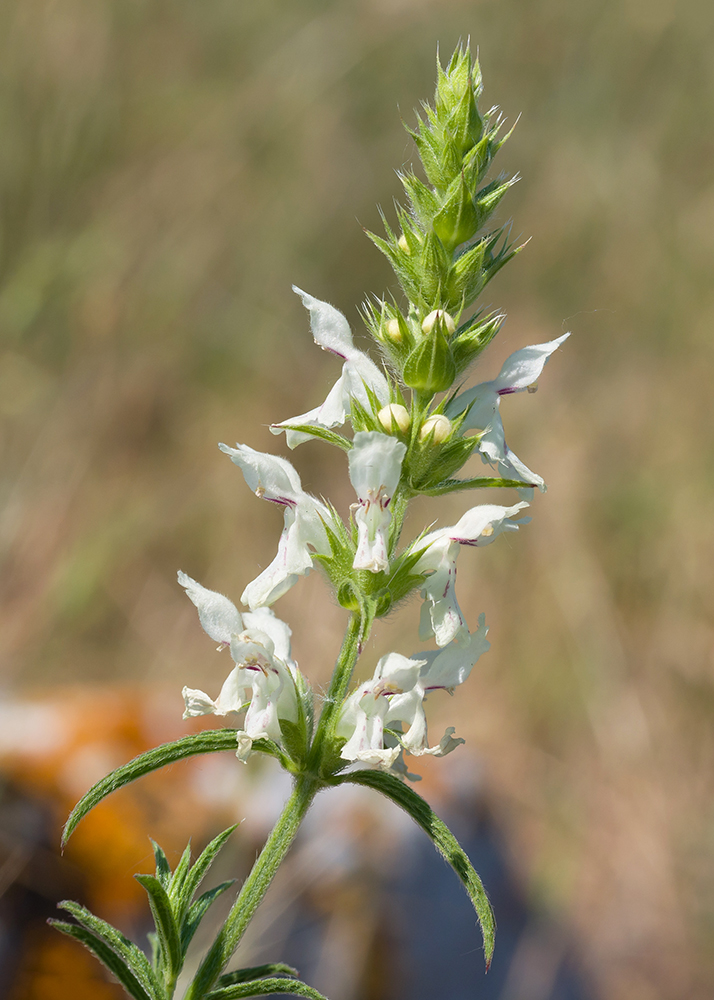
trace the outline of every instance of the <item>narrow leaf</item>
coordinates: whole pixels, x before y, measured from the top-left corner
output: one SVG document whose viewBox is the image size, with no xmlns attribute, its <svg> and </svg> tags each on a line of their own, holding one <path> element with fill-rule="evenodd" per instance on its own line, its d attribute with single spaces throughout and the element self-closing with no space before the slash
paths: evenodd
<svg viewBox="0 0 714 1000">
<path fill-rule="evenodd" d="M 168 889 L 171 878 L 171 869 L 167 858 L 163 850 L 160 845 L 151 839 L 152 846 L 156 864 L 156 870 L 155 875 L 165 889 Z"/>
<path fill-rule="evenodd" d="M 217 987 L 220 988 L 248 981 L 272 976 L 285 975 L 295 979 L 298 975 L 298 971 L 289 965 L 282 963 L 273 963 L 265 965 L 240 969 L 222 975 L 217 982 Z"/>
<path fill-rule="evenodd" d="M 57 905 L 69 913 L 87 930 L 99 938 L 116 953 L 152 996 L 160 996 L 161 988 L 157 978 L 145 954 L 132 942 L 123 935 L 120 931 L 79 904 L 66 899 Z"/>
<path fill-rule="evenodd" d="M 432 487 L 420 490 L 426 496 L 439 496 L 458 491 L 469 489 L 492 488 L 528 488 L 535 485 L 521 481 L 489 477 L 477 477 L 464 480 L 448 479 Z"/>
<path fill-rule="evenodd" d="M 234 824 L 221 833 L 210 842 L 199 856 L 195 863 L 191 868 L 186 877 L 182 893 L 186 906 L 190 903 L 195 893 L 210 867 L 227 840 L 237 827 L 238 824 Z"/>
<path fill-rule="evenodd" d="M 172 900 L 179 900 L 182 896 L 182 891 L 186 877 L 190 869 L 191 861 L 191 843 L 190 839 L 173 874 L 168 890 Z"/>
<path fill-rule="evenodd" d="M 234 884 L 236 880 L 232 879 L 220 884 L 214 888 L 203 893 L 199 898 L 189 909 L 181 930 L 181 945 L 184 953 L 185 953 L 203 917 L 213 902 L 222 894 Z"/>
<path fill-rule="evenodd" d="M 258 996 L 267 996 L 278 993 L 285 993 L 308 998 L 312 1000 L 328 1000 L 325 996 L 306 984 L 298 980 L 292 979 L 268 978 L 270 979 L 259 979 L 215 990 L 207 994 L 206 1000 L 240 1000 L 240 998 Z"/>
<path fill-rule="evenodd" d="M 300 432 L 323 440 L 340 448 L 345 451 L 350 451 L 353 445 L 351 441 L 341 435 L 326 428 L 314 425 L 281 423 L 280 425 L 271 425 L 280 429 L 280 430 Z"/>
<path fill-rule="evenodd" d="M 460 878 L 468 893 L 478 917 L 483 937 L 486 968 L 490 965 L 494 947 L 495 927 L 494 915 L 482 883 L 465 852 L 447 826 L 439 819 L 425 800 L 396 777 L 383 771 L 360 770 L 335 778 L 334 784 L 353 783 L 373 788 L 386 796 L 403 808 L 430 837 L 439 851 Z"/>
<path fill-rule="evenodd" d="M 82 926 L 52 919 L 47 922 L 64 934 L 77 940 L 92 952 L 121 983 L 129 995 L 137 1000 L 156 1000 L 146 990 L 133 973 L 119 956 L 100 938 Z"/>
<path fill-rule="evenodd" d="M 138 756 L 126 764 L 112 772 L 92 787 L 80 800 L 72 811 L 64 828 L 61 845 L 64 846 L 78 824 L 92 808 L 110 794 L 150 772 L 182 759 L 198 754 L 230 750 L 235 750 L 237 729 L 220 729 L 204 731 L 184 737 L 174 742 L 161 745 Z M 263 741 L 255 741 L 254 750 L 259 742 L 262 746 Z"/>
<path fill-rule="evenodd" d="M 183 961 L 183 954 L 176 919 L 167 893 L 161 883 L 155 876 L 147 874 L 136 874 L 135 878 L 147 892 L 152 913 L 161 944 L 164 958 L 166 965 L 172 974 L 179 974 Z"/>
</svg>

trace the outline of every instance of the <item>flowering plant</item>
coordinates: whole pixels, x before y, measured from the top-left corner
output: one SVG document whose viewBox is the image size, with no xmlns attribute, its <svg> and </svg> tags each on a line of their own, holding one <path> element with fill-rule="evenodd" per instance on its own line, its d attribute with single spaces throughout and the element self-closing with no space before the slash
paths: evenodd
<svg viewBox="0 0 714 1000">
<path fill-rule="evenodd" d="M 230 655 L 233 665 L 217 697 L 185 686 L 185 716 L 242 716 L 239 727 L 202 731 L 149 751 L 107 776 L 84 796 L 67 821 L 65 841 L 88 811 L 107 794 L 150 771 L 195 754 L 232 750 L 243 762 L 257 752 L 275 757 L 293 777 L 293 792 L 217 936 L 185 992 L 185 1000 L 221 1000 L 283 992 L 320 998 L 285 965 L 224 971 L 318 790 L 348 783 L 369 786 L 396 802 L 423 828 L 463 882 L 481 924 L 487 966 L 494 948 L 494 918 L 482 883 L 454 836 L 410 785 L 404 755 L 445 756 L 463 743 L 452 726 L 435 742 L 428 737 L 425 702 L 431 692 L 459 687 L 489 647 L 483 614 L 471 632 L 455 597 L 456 564 L 462 546 L 483 546 L 529 522 L 521 514 L 534 490 L 546 486 L 507 446 L 499 408 L 502 396 L 534 388 L 546 362 L 567 336 L 516 351 L 505 362 L 497 378 L 461 391 L 466 372 L 499 331 L 505 316 L 471 308 L 487 283 L 517 251 L 504 228 L 488 229 L 489 218 L 516 177 L 486 180 L 492 160 L 506 138 L 497 112 L 480 113 L 481 71 L 467 48 L 458 47 L 445 70 L 440 64 L 434 106 L 426 105 L 413 135 L 427 181 L 408 170 L 400 175 L 409 207 L 397 209 L 400 230 L 370 237 L 389 260 L 406 297 L 403 306 L 388 298 L 366 304 L 363 319 L 381 354 L 381 366 L 356 346 L 347 320 L 335 307 L 295 288 L 308 312 L 314 343 L 342 359 L 342 371 L 323 404 L 271 427 L 293 449 L 314 438 L 343 451 L 356 499 L 346 524 L 332 505 L 303 491 L 299 474 L 288 460 L 241 445 L 220 445 L 256 496 L 284 507 L 284 525 L 273 561 L 240 595 L 247 611 L 180 571 L 178 578 L 209 637 Z M 190 942 L 208 907 L 231 883 L 193 897 L 230 830 L 213 840 L 192 866 L 189 847 L 173 872 L 161 848 L 155 846 L 156 874 L 136 876 L 147 891 L 156 928 L 151 959 L 115 929 L 76 903 L 62 903 L 77 922 L 54 922 L 58 929 L 87 945 L 137 1000 L 171 1000 Z M 329 687 L 317 714 L 315 694 L 291 654 L 289 626 L 276 616 L 271 606 L 316 565 L 321 569 L 350 619 Z M 370 679 L 350 691 L 352 674 L 374 621 L 416 590 L 423 596 L 419 641 L 434 640 L 437 648 L 408 655 L 394 650 L 379 660 Z M 440 527 L 400 544 L 405 515 L 411 499 L 495 487 L 514 488 L 523 498 L 511 506 L 471 505 L 452 527 Z M 458 473 L 476 452 L 497 475 L 459 477 Z"/>
</svg>

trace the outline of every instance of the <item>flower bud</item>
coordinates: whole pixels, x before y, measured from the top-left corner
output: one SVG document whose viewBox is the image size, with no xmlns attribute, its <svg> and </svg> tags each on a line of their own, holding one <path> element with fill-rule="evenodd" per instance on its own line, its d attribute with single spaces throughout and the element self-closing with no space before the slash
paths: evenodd
<svg viewBox="0 0 714 1000">
<path fill-rule="evenodd" d="M 398 245 L 401 250 L 406 253 L 410 255 L 410 248 L 407 239 L 403 233 L 398 240 Z"/>
<path fill-rule="evenodd" d="M 425 441 L 430 434 L 433 434 L 432 440 L 434 444 L 441 444 L 448 438 L 452 430 L 452 422 L 443 414 L 433 414 L 426 419 L 422 425 L 419 432 L 419 438 L 420 442 Z"/>
<path fill-rule="evenodd" d="M 386 338 L 396 344 L 401 344 L 403 337 L 398 318 L 391 318 L 385 325 L 384 331 Z"/>
<path fill-rule="evenodd" d="M 449 335 L 453 334 L 456 328 L 454 320 L 449 313 L 443 310 L 437 309 L 428 314 L 422 323 L 422 331 L 427 335 L 431 333 L 439 320 L 445 332 Z"/>
<path fill-rule="evenodd" d="M 378 414 L 378 420 L 387 433 L 394 433 L 397 431 L 406 434 L 409 428 L 411 421 L 410 415 L 406 408 L 401 404 L 391 403 L 380 410 Z"/>
</svg>

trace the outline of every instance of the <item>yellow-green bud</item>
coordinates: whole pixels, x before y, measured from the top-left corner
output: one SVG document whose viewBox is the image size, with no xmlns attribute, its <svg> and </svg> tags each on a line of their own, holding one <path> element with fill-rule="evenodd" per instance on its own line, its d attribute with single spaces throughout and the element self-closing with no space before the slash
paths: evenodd
<svg viewBox="0 0 714 1000">
<path fill-rule="evenodd" d="M 402 343 L 403 338 L 398 318 L 392 318 L 385 324 L 385 336 L 391 341 L 396 344 Z"/>
<path fill-rule="evenodd" d="M 448 438 L 452 430 L 452 425 L 450 420 L 443 414 L 433 414 L 426 419 L 422 425 L 419 432 L 419 439 L 422 443 L 430 434 L 433 434 L 432 442 L 436 444 L 441 444 Z"/>
<path fill-rule="evenodd" d="M 405 435 L 410 426 L 411 420 L 410 414 L 402 404 L 391 403 L 380 410 L 378 414 L 378 419 L 383 428 L 389 433 L 395 433 L 397 430 Z"/>
<path fill-rule="evenodd" d="M 443 310 L 437 309 L 428 314 L 422 323 L 422 331 L 427 335 L 431 333 L 438 321 L 440 321 L 445 332 L 449 335 L 453 334 L 456 328 L 454 320 L 449 313 Z"/>
<path fill-rule="evenodd" d="M 398 240 L 398 245 L 402 251 L 408 254 L 410 253 L 409 245 L 403 233 Z"/>
</svg>

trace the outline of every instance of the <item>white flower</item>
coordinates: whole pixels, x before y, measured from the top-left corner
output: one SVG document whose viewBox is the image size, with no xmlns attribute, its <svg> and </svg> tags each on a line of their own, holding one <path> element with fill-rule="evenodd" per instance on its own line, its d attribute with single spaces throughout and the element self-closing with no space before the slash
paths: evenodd
<svg viewBox="0 0 714 1000">
<path fill-rule="evenodd" d="M 410 659 L 398 653 L 391 653 L 379 660 L 373 678 L 356 689 L 345 701 L 335 733 L 348 739 L 341 751 L 343 759 L 391 767 L 400 752 L 399 745 L 385 748 L 383 744 L 384 738 L 384 725 L 390 713 L 390 697 L 413 691 L 418 681 L 419 671 L 426 661 Z"/>
<path fill-rule="evenodd" d="M 388 529 L 391 519 L 389 504 L 399 482 L 402 462 L 407 450 L 405 445 L 393 437 L 377 432 L 359 431 L 354 436 L 354 444 L 349 453 L 349 475 L 359 499 L 354 516 L 358 531 L 358 543 L 353 565 L 354 569 L 370 571 L 374 573 L 388 570 Z"/>
<path fill-rule="evenodd" d="M 444 756 L 465 741 L 453 737 L 454 727 L 449 727 L 437 745 L 428 747 L 427 726 L 423 703 L 428 692 L 439 689 L 451 690 L 465 681 L 478 658 L 491 647 L 486 638 L 487 629 L 481 614 L 477 631 L 470 635 L 466 634 L 459 643 L 453 642 L 444 650 L 419 653 L 409 659 L 397 653 L 390 653 L 379 661 L 372 679 L 362 685 L 345 701 L 336 730 L 337 735 L 347 739 L 340 755 L 346 760 L 390 767 L 394 765 L 401 748 L 414 755 Z M 391 723 L 400 723 L 408 727 L 398 738 L 397 745 L 384 747 L 384 731 Z"/>
<path fill-rule="evenodd" d="M 325 504 L 303 491 L 298 473 L 288 461 L 277 456 L 258 452 L 245 445 L 237 445 L 235 449 L 220 443 L 221 450 L 230 456 L 233 462 L 241 468 L 247 484 L 259 497 L 284 506 L 284 527 L 279 541 L 277 554 L 269 566 L 245 588 L 240 600 L 254 611 L 259 607 L 272 604 L 297 582 L 298 576 L 307 574 L 312 567 L 314 553 L 328 554 L 330 550 L 324 522 L 330 523 L 332 516 Z"/>
<path fill-rule="evenodd" d="M 414 566 L 414 573 L 428 575 L 422 591 L 425 600 L 422 610 L 419 634 L 422 641 L 434 636 L 438 645 L 443 646 L 455 639 L 460 640 L 468 632 L 455 596 L 456 562 L 461 545 L 482 546 L 489 544 L 502 532 L 518 530 L 519 526 L 528 522 L 531 518 L 524 518 L 517 522 L 510 520 L 512 516 L 529 504 L 522 502 L 513 506 L 481 505 L 472 508 L 463 515 L 456 525 L 431 532 L 414 544 L 424 552 Z"/>
<path fill-rule="evenodd" d="M 337 355 L 344 360 L 341 376 L 330 391 L 324 403 L 312 410 L 271 426 L 271 431 L 277 435 L 288 425 L 310 425 L 327 429 L 344 424 L 351 411 L 351 400 L 355 399 L 366 409 L 371 409 L 367 388 L 373 391 L 383 406 L 389 401 L 389 391 L 385 376 L 376 365 L 365 353 L 354 347 L 351 330 L 345 316 L 330 304 L 321 301 L 293 286 L 293 290 L 301 296 L 304 306 L 309 310 L 311 329 L 315 343 L 323 349 Z M 286 430 L 286 442 L 291 449 L 310 439 L 311 435 L 301 432 Z"/>
<path fill-rule="evenodd" d="M 445 408 L 446 415 L 452 419 L 469 409 L 460 431 L 475 430 L 484 431 L 478 445 L 484 463 L 495 463 L 502 478 L 520 480 L 545 492 L 546 488 L 543 478 L 528 469 L 506 444 L 504 428 L 499 412 L 500 400 L 502 396 L 533 388 L 551 354 L 571 335 L 567 333 L 552 341 L 538 345 L 532 345 L 515 352 L 507 359 L 496 379 L 482 383 L 456 396 Z"/>
<path fill-rule="evenodd" d="M 197 608 L 202 625 L 211 638 L 220 642 L 222 647 L 229 645 L 232 657 L 236 665 L 225 680 L 217 699 L 213 700 L 204 691 L 184 687 L 185 718 L 209 714 L 221 716 L 247 709 L 242 729 L 237 733 L 238 755 L 244 761 L 250 753 L 254 739 L 267 738 L 279 743 L 281 739 L 280 719 L 296 722 L 298 718 L 296 687 L 297 666 L 290 656 L 290 628 L 266 607 L 241 615 L 229 599 L 205 588 L 180 571 L 177 578 Z"/>
</svg>

